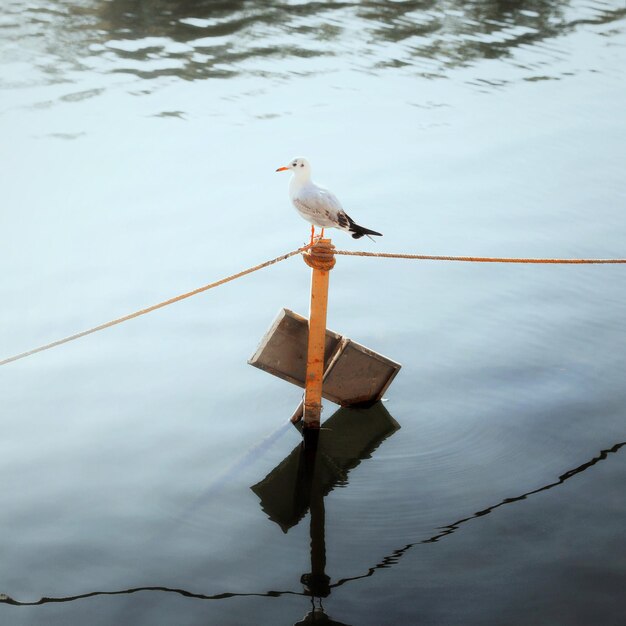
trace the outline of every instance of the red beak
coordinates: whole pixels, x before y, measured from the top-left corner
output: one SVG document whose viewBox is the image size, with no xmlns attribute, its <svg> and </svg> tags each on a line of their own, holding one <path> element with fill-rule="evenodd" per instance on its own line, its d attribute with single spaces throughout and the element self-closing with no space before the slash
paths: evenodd
<svg viewBox="0 0 626 626">
<path fill-rule="evenodd" d="M 278 172 L 285 171 L 286 171 L 290 168 L 282 166 L 284 167 L 280 167 L 274 171 Z"/>
</svg>

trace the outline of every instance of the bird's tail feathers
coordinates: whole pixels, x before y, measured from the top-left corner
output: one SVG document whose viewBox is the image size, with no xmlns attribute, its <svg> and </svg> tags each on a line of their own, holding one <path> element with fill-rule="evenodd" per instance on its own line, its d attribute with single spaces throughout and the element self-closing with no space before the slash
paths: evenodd
<svg viewBox="0 0 626 626">
<path fill-rule="evenodd" d="M 370 235 L 381 236 L 383 234 L 373 230 L 368 229 L 357 224 L 346 214 L 342 215 L 348 220 L 348 226 L 347 230 L 351 233 L 354 239 L 358 239 L 364 236 L 368 236 L 372 241 L 374 241 Z"/>
<path fill-rule="evenodd" d="M 370 235 L 382 236 L 382 233 L 360 226 L 353 222 L 350 223 L 349 231 L 354 239 L 358 239 L 364 236 L 367 236 L 374 241 Z"/>
</svg>

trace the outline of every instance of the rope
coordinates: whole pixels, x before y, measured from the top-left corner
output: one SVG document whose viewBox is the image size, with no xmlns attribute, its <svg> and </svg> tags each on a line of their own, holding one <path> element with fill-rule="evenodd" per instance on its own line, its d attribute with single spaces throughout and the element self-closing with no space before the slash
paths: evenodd
<svg viewBox="0 0 626 626">
<path fill-rule="evenodd" d="M 485 263 L 507 263 L 530 264 L 626 264 L 626 259 L 570 259 L 548 258 L 524 258 L 490 257 L 452 256 L 428 255 L 411 254 L 381 253 L 356 251 L 336 250 L 335 255 L 388 258 L 418 260 L 447 261 Z"/>
<path fill-rule="evenodd" d="M 304 246 L 288 253 L 249 268 L 198 288 L 140 310 L 134 312 L 83 331 L 27 351 L 4 359 L 0 361 L 1 366 L 72 341 L 143 315 L 219 286 L 269 266 L 285 260 L 309 248 L 311 246 Z"/>
<path fill-rule="evenodd" d="M 148 307 L 80 332 L 10 357 L 0 360 L 0 366 L 4 365 L 72 341 L 143 315 L 219 286 L 274 264 L 278 263 L 307 250 L 315 244 L 310 244 L 203 286 Z M 333 254 L 351 256 L 421 260 L 492 263 L 545 264 L 626 264 L 626 259 L 577 259 L 482 257 L 381 253 L 357 251 L 335 250 Z"/>
<path fill-rule="evenodd" d="M 310 268 L 325 271 L 329 271 L 334 268 L 336 261 L 334 255 L 335 249 L 330 239 L 320 239 L 302 256 L 304 261 Z"/>
</svg>

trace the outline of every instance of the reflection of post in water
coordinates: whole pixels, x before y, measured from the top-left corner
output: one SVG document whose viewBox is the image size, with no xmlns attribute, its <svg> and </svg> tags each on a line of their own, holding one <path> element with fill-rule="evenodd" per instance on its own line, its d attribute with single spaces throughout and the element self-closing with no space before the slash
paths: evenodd
<svg viewBox="0 0 626 626">
<path fill-rule="evenodd" d="M 316 450 L 310 450 L 304 441 L 300 450 L 297 486 L 306 494 L 305 499 L 308 503 L 310 511 L 311 565 L 311 572 L 302 575 L 301 581 L 305 588 L 306 593 L 314 597 L 324 598 L 330 594 L 330 579 L 325 572 L 326 562 L 325 539 L 325 519 L 324 494 L 319 486 L 319 482 L 315 480 L 315 463 L 317 455 Z"/>
<path fill-rule="evenodd" d="M 278 524 L 285 533 L 294 526 L 310 511 L 311 571 L 302 575 L 301 580 L 306 594 L 312 597 L 313 609 L 299 624 L 335 624 L 341 626 L 340 622 L 333 621 L 324 613 L 320 601 L 331 593 L 330 578 L 326 573 L 325 524 L 325 512 L 324 497 L 339 484 L 346 486 L 349 472 L 370 456 L 379 445 L 400 427 L 380 402 L 368 409 L 341 408 L 320 429 L 317 450 L 299 445 L 273 470 L 261 481 L 251 488 L 260 499 L 262 507 L 272 521 Z M 319 602 L 319 607 L 314 605 L 316 598 Z"/>
</svg>

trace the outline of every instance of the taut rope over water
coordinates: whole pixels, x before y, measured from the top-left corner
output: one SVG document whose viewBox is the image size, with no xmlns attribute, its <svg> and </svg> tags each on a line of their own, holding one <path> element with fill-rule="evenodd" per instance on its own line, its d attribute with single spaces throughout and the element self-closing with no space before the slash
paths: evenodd
<svg viewBox="0 0 626 626">
<path fill-rule="evenodd" d="M 153 305 L 80 332 L 4 359 L 0 361 L 1 366 L 72 341 L 146 314 L 232 281 L 306 251 L 315 244 L 311 243 L 302 247 L 198 288 Z M 481 263 L 551 264 L 626 264 L 626 259 L 621 258 L 613 259 L 600 259 L 580 258 L 574 259 L 552 258 L 477 257 L 467 256 L 452 256 L 369 252 L 357 251 L 335 250 L 334 254 L 339 255 L 398 259 L 464 262 Z"/>
<path fill-rule="evenodd" d="M 180 301 L 232 281 L 269 266 L 278 263 L 306 250 L 310 246 L 305 246 L 295 250 L 216 281 L 148 307 L 123 316 L 91 328 L 41 346 L 19 354 L 0 360 L 0 367 L 9 363 L 58 346 L 135 318 Z"/>
</svg>

